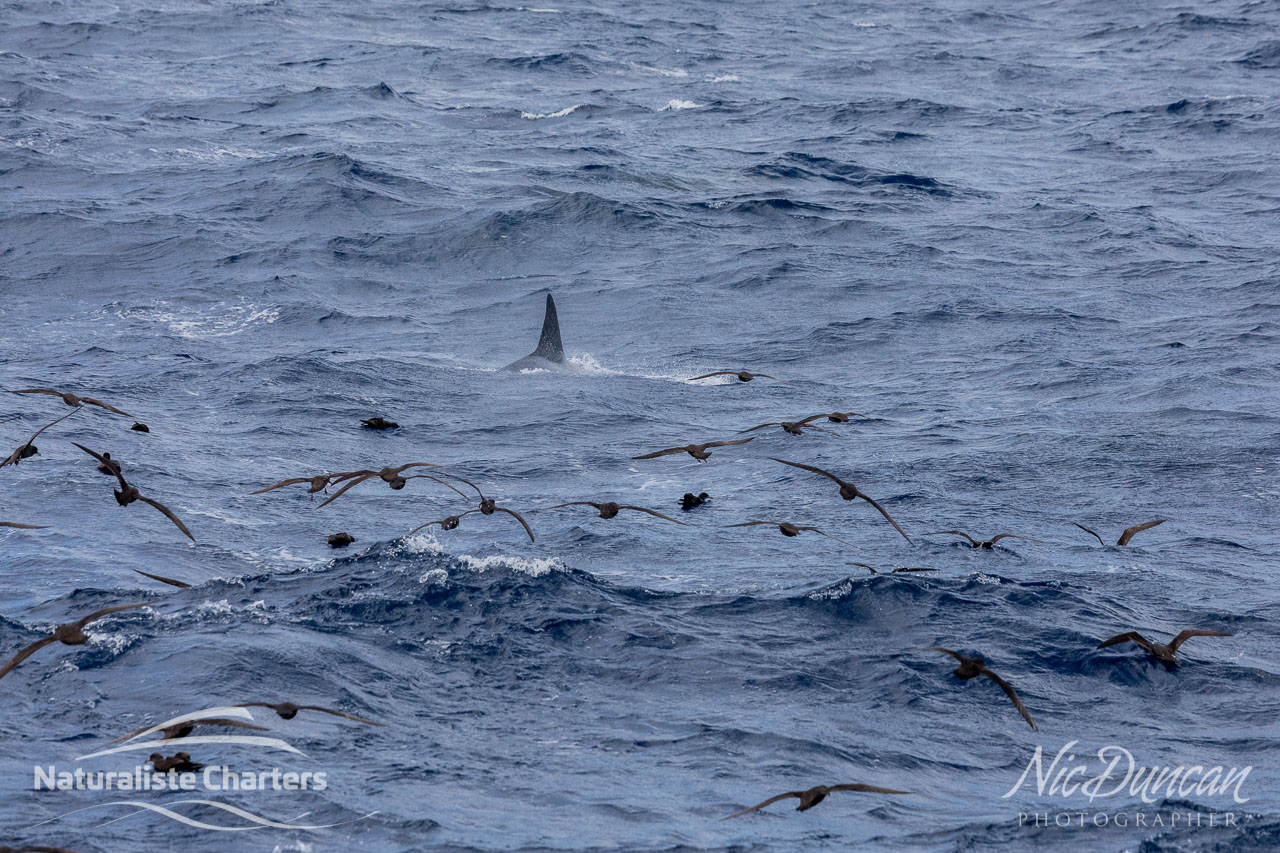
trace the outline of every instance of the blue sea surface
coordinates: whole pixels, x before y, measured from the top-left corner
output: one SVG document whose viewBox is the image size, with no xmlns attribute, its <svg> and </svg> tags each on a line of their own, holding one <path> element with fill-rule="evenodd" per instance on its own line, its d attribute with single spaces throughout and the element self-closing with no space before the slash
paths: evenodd
<svg viewBox="0 0 1280 853">
<path fill-rule="evenodd" d="M 51 844 L 83 851 L 940 851 L 1270 851 L 1280 847 L 1280 392 L 1280 7 L 1273 2 L 672 2 L 317 0 L 0 0 L 0 388 L 56 388 L 105 400 L 151 426 L 89 406 L 39 437 L 40 455 L 0 470 L 0 520 L 47 525 L 45 530 L 0 529 L 0 660 L 99 607 L 149 602 L 90 625 L 88 645 L 45 647 L 0 679 L 0 845 Z M 203 708 L 290 699 L 378 720 L 379 728 L 307 710 L 288 722 L 259 707 L 252 717 L 298 753 L 241 744 L 172 744 L 205 764 L 327 773 L 324 791 L 153 792 L 33 791 L 35 767 L 131 772 L 151 749 L 80 760 L 127 732 Z M 1099 773 L 1098 748 L 1128 749 L 1137 766 L 1251 768 L 1234 796 L 1187 789 L 1090 799 L 1017 782 L 1037 753 Z M 536 543 L 507 514 L 466 516 L 456 530 L 412 529 L 474 505 L 426 478 L 393 492 L 375 478 L 323 508 L 299 485 L 251 496 L 278 479 L 415 462 L 441 463 L 528 518 Z M 773 426 L 709 458 L 632 456 L 835 409 L 869 416 L 794 437 Z M 2 456 L 67 409 L 55 396 L 0 394 Z M 497 370 L 534 349 L 547 292 L 555 295 L 572 373 Z M 181 516 L 198 544 L 147 505 L 116 506 L 112 484 L 71 441 L 113 454 L 131 482 Z M 801 814 L 791 799 L 728 822 L 719 819 L 778 793 L 846 781 L 906 790 L 909 796 L 840 792 Z M 1185 627 L 1234 633 L 1188 640 L 1171 672 L 1131 645 L 1094 648 L 1123 630 L 1165 641 Z M 1039 727 L 1032 731 L 994 682 L 953 678 L 954 662 L 926 645 L 979 654 L 1018 691 Z M 842 502 L 833 483 L 768 457 L 824 466 L 880 501 L 914 540 L 908 545 L 866 501 Z M 546 508 L 585 499 L 642 505 L 687 524 L 630 512 L 604 521 L 590 507 Z M 933 530 L 1026 535 L 984 551 Z M 689 380 L 701 373 L 742 367 L 787 381 Z M 1114 542 L 1125 526 L 1160 518 L 1126 547 L 1102 546 L 1073 521 Z M 750 520 L 790 521 L 829 532 L 787 538 Z M 382 433 L 358 425 L 376 414 L 401 425 Z M 156 584 L 135 569 L 187 581 L 188 590 Z M 334 552 L 325 537 L 343 530 L 357 541 Z M 684 514 L 686 490 L 714 498 Z"/>
</svg>

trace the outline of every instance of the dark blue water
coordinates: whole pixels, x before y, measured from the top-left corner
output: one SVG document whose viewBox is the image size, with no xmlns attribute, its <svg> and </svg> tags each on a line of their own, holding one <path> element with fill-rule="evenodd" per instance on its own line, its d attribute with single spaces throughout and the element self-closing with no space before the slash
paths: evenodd
<svg viewBox="0 0 1280 853">
<path fill-rule="evenodd" d="M 88 646 L 42 649 L 0 682 L 0 844 L 55 843 L 84 851 L 733 850 L 1273 850 L 1280 842 L 1280 595 L 1276 589 L 1280 289 L 1280 8 L 1273 3 L 959 3 L 684 3 L 507 5 L 373 2 L 31 2 L 0 2 L 0 371 L 4 388 L 55 387 L 104 398 L 152 427 L 89 408 L 40 437 L 41 456 L 3 470 L 3 519 L 51 526 L 0 533 L 0 659 L 99 606 L 148 600 L 152 606 L 91 625 Z M 272 820 L 339 828 L 217 833 L 117 804 L 119 793 L 32 791 L 34 765 L 130 770 L 139 754 L 75 762 L 120 733 L 197 709 L 255 699 L 322 703 L 389 724 L 378 729 L 306 712 L 290 722 L 254 713 L 306 757 L 214 744 L 188 748 L 203 763 L 327 771 L 328 790 L 215 797 Z M 1081 799 L 1012 788 L 1039 745 L 1049 759 L 1073 740 L 1081 757 L 1114 743 L 1142 764 L 1252 766 L 1240 794 Z M 423 479 L 398 492 L 367 483 L 320 510 L 301 487 L 248 495 L 282 477 L 422 460 L 446 464 L 531 520 L 536 544 L 507 516 L 468 516 L 454 532 L 407 533 L 469 504 Z M 631 461 L 645 452 L 835 408 L 873 417 L 795 438 L 773 429 L 700 465 L 687 456 Z M 198 545 L 141 503 L 123 510 L 74 440 L 121 458 L 132 480 L 183 516 Z M 554 292 L 575 375 L 495 371 L 534 348 L 546 292 Z M 839 793 L 801 815 L 787 801 L 727 823 L 717 819 L 777 792 L 848 780 L 910 790 L 910 797 Z M 687 490 L 715 496 L 678 526 L 640 515 L 604 521 L 585 510 L 537 510 L 563 501 L 617 499 L 672 513 Z M 1188 641 L 1171 673 L 1130 645 L 1093 651 L 1100 639 L 1135 628 L 1162 642 L 1185 626 L 1236 634 Z M 991 681 L 957 681 L 936 643 L 983 656 L 1017 688 L 1040 727 L 1032 732 Z M 843 503 L 830 483 L 768 461 L 774 455 L 832 467 L 885 504 L 917 543 L 910 547 L 865 502 Z M 4 454 L 66 408 L 56 398 L 1 395 Z M 987 537 L 1003 530 L 1044 540 L 977 552 L 924 532 L 958 526 Z M 1129 815 L 1126 827 L 1019 826 L 1019 813 Z M 755 518 L 812 524 L 850 543 L 722 526 Z M 746 366 L 793 383 L 683 382 L 700 373 Z M 1126 525 L 1166 517 L 1125 548 L 1100 548 L 1073 520 L 1114 539 Z M 871 576 L 845 562 L 936 567 L 938 573 Z M 249 825 L 197 803 L 171 809 L 213 824 Z M 140 578 L 134 568 L 189 581 L 181 591 Z M 357 425 L 376 413 L 402 425 L 384 434 Z M 357 538 L 345 553 L 324 544 L 338 530 Z"/>
</svg>

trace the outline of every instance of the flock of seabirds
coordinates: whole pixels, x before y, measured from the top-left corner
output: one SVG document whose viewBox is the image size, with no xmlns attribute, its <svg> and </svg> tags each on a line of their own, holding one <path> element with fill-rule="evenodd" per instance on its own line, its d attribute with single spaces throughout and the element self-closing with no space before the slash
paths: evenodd
<svg viewBox="0 0 1280 853">
<path fill-rule="evenodd" d="M 474 514 L 511 516 L 533 543 L 535 535 L 524 514 L 487 497 L 478 485 L 439 464 L 419 461 L 381 467 L 289 477 L 250 493 L 261 494 L 304 484 L 308 495 L 326 494 L 322 508 L 361 484 L 383 482 L 392 490 L 403 490 L 411 479 L 426 479 L 451 490 L 464 499 L 478 502 L 473 507 L 421 525 L 409 533 L 436 526 L 446 531 L 457 529 L 464 518 Z M 119 487 L 113 490 L 116 503 L 123 508 L 140 501 L 158 510 L 184 535 L 195 542 L 195 537 L 178 515 L 160 501 L 146 495 L 126 479 L 123 464 L 109 453 L 71 442 L 96 462 L 98 472 L 113 477 Z M 57 397 L 72 410 L 39 429 L 0 463 L 0 468 L 18 464 L 39 454 L 34 441 L 50 428 L 90 406 L 130 419 L 134 416 L 100 399 L 48 388 L 24 388 L 9 393 Z M 87 644 L 87 625 L 111 614 L 148 605 L 150 601 L 105 607 L 75 622 L 57 626 L 52 633 L 21 650 L 0 667 L 0 679 L 44 647 L 59 643 L 72 646 Z M 1102 640 L 1097 649 L 1133 642 L 1171 670 L 1177 665 L 1176 652 L 1190 637 L 1228 637 L 1231 633 L 1193 627 L 1182 631 L 1167 644 L 1155 642 L 1133 630 Z M 542 335 L 536 352 L 506 367 L 516 370 L 566 368 L 554 301 L 549 294 Z M 948 655 L 960 664 L 952 674 L 963 681 L 983 675 L 1000 687 L 1033 731 L 1037 726 L 1012 684 L 990 669 L 982 656 L 971 657 L 950 648 L 936 646 L 919 649 Z M 723 818 L 737 818 L 787 798 L 799 799 L 798 812 L 810 809 L 838 790 L 905 796 L 911 792 L 860 783 L 846 783 L 781 793 Z M 772 461 L 833 482 L 844 502 L 861 500 L 877 511 L 907 543 L 915 543 L 881 504 L 843 476 L 804 462 L 768 457 Z M 163 747 L 182 739 L 200 726 L 265 729 L 237 719 L 213 717 L 158 727 L 145 727 L 118 738 L 116 742 L 156 733 L 164 735 L 154 743 Z M 833 432 L 819 423 L 841 424 L 866 415 L 836 411 L 757 425 L 741 431 L 745 433 L 776 427 L 795 437 L 812 430 Z M 651 508 L 609 501 L 579 500 L 553 505 L 544 510 L 590 507 L 603 519 L 617 518 L 623 511 L 646 514 L 680 526 L 687 523 Z M 701 464 L 711 457 L 713 449 L 746 445 L 756 437 L 750 436 L 665 448 L 631 458 L 642 461 L 686 453 Z M 302 711 L 317 711 L 376 727 L 383 724 L 339 710 L 318 705 L 254 701 L 234 707 L 267 707 L 288 721 Z M 847 544 L 851 544 L 814 526 L 771 520 L 748 520 L 725 527 L 771 526 L 787 538 L 810 532 Z M 183 751 L 167 757 L 158 751 L 148 759 L 156 772 L 195 772 L 205 767 Z M 1002 540 L 1044 541 L 1013 533 L 999 533 L 983 540 L 959 529 L 932 531 L 922 535 L 960 536 L 975 549 L 995 549 Z M 759 378 L 784 382 L 768 374 L 727 369 L 692 377 L 689 382 L 728 376 L 744 384 Z M 1126 527 L 1115 544 L 1126 547 L 1136 534 L 1165 523 L 1163 518 Z M 688 493 L 679 500 L 680 509 L 688 514 L 712 499 L 706 492 Z M 74 853 L 63 848 L 43 846 L 0 847 L 0 853 Z M 361 420 L 361 427 L 376 430 L 400 429 L 398 424 L 379 416 Z M 188 588 L 190 583 L 134 569 L 138 574 L 173 587 Z M 327 537 L 331 548 L 347 547 L 356 539 L 343 531 Z M 0 526 L 23 529 L 46 529 L 42 525 L 0 520 Z M 926 567 L 898 567 L 892 573 L 937 571 Z M 1105 539 L 1092 529 L 1072 521 L 1106 547 Z M 145 433 L 151 430 L 136 420 L 130 429 Z M 849 562 L 854 565 L 876 574 L 877 569 L 865 563 Z"/>
</svg>

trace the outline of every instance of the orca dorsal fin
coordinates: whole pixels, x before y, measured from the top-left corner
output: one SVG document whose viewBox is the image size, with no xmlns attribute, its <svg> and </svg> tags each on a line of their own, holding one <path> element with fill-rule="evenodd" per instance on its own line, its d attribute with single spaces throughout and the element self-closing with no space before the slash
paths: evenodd
<svg viewBox="0 0 1280 853">
<path fill-rule="evenodd" d="M 558 321 L 557 311 L 552 296 L 548 293 L 546 303 L 546 312 L 540 338 L 536 349 L 531 355 L 540 357 L 556 363 L 563 363 L 565 358 Z"/>
</svg>

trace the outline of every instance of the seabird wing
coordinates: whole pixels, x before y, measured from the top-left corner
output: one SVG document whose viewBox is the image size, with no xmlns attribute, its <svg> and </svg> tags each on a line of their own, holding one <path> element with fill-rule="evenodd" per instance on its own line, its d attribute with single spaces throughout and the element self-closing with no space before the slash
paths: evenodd
<svg viewBox="0 0 1280 853">
<path fill-rule="evenodd" d="M 129 417 L 133 417 L 133 416 L 117 408 L 97 399 L 88 397 L 81 397 L 82 402 L 98 406 L 109 411 Z"/>
<path fill-rule="evenodd" d="M 101 454 L 86 447 L 76 442 L 71 443 L 99 461 L 99 463 L 107 467 L 117 478 L 121 485 L 121 489 L 127 489 L 129 485 L 122 475 L 121 466 L 111 464 L 116 460 L 109 460 Z"/>
<path fill-rule="evenodd" d="M 320 706 L 308 705 L 300 705 L 298 710 L 315 710 L 370 725 L 377 726 L 383 726 L 384 724 L 344 712 Z"/>
<path fill-rule="evenodd" d="M 1 678 L 23 661 L 42 648 L 57 641 L 55 636 L 49 636 L 30 645 L 19 652 L 2 667 L 0 667 L 0 678 Z"/>
<path fill-rule="evenodd" d="M 642 507 L 626 505 L 620 505 L 618 509 L 623 509 L 637 511 L 651 515 L 684 526 L 686 524 L 659 512 Z"/>
<path fill-rule="evenodd" d="M 686 452 L 686 447 L 675 447 L 637 456 L 631 458 L 635 460 L 651 459 L 674 454 Z"/>
<path fill-rule="evenodd" d="M 1100 649 L 1128 642 L 1132 642 L 1141 646 L 1148 651 L 1154 653 L 1153 645 L 1144 637 L 1136 631 L 1132 631 L 1113 636 L 1099 644 L 1096 648 Z"/>
<path fill-rule="evenodd" d="M 1069 522 L 1093 536 L 1098 540 L 1101 545 L 1105 546 L 1106 544 L 1100 535 L 1095 531 L 1076 522 Z"/>
<path fill-rule="evenodd" d="M 496 510 L 507 513 L 517 519 L 521 524 L 530 538 L 531 542 L 535 541 L 533 532 L 528 524 L 525 520 L 522 515 L 515 511 L 504 507 L 495 507 Z"/>
<path fill-rule="evenodd" d="M 1158 519 L 1152 521 L 1132 526 L 1124 530 L 1116 545 L 1122 546 L 1127 545 L 1134 535 L 1145 530 L 1149 529 L 1164 523 L 1165 519 Z"/>
<path fill-rule="evenodd" d="M 190 588 L 191 584 L 181 581 L 150 573 L 135 569 L 135 572 L 152 579 L 179 588 Z"/>
<path fill-rule="evenodd" d="M 1028 723 L 1033 730 L 1037 728 L 1028 711 L 1013 687 L 1003 679 L 990 670 L 984 667 L 982 673 L 1000 686 L 1010 699 L 1015 707 L 1021 715 Z"/>
<path fill-rule="evenodd" d="M 800 798 L 803 792 L 788 792 L 774 796 L 751 807 L 741 810 L 722 819 L 726 820 L 759 810 L 771 804 L 784 799 L 793 798 Z"/>
<path fill-rule="evenodd" d="M 737 375 L 737 371 L 718 371 L 716 372 L 708 373 L 703 375 L 691 378 L 685 381 L 690 382 L 721 375 Z"/>
<path fill-rule="evenodd" d="M 354 476 L 348 480 L 344 486 L 320 504 L 317 508 L 321 508 L 337 499 L 347 491 L 357 485 L 358 485 L 378 475 L 375 473 L 363 473 Z"/>
<path fill-rule="evenodd" d="M 1186 629 L 1179 633 L 1171 642 L 1169 646 L 1171 652 L 1176 652 L 1179 647 L 1189 638 L 1197 636 L 1213 636 L 1222 637 L 1233 636 L 1232 633 L 1203 629 Z"/>
<path fill-rule="evenodd" d="M 882 787 L 859 783 L 846 783 L 830 786 L 829 790 L 832 792 L 839 791 L 851 791 L 890 794 L 911 794 L 912 792 Z"/>
<path fill-rule="evenodd" d="M 196 541 L 190 531 L 174 512 L 161 503 L 145 496 L 139 495 L 139 500 L 152 506 L 158 510 L 173 522 L 192 542 Z"/>
<path fill-rule="evenodd" d="M 910 544 L 914 544 L 912 541 L 887 511 L 887 510 L 876 501 L 864 493 L 859 491 L 858 496 L 876 508 L 884 517 Z"/>
<path fill-rule="evenodd" d="M 83 630 L 89 623 L 112 613 L 147 606 L 150 602 L 142 602 L 132 604 L 120 605 L 102 609 L 88 615 L 75 623 L 74 624 L 78 629 Z"/>
<path fill-rule="evenodd" d="M 941 535 L 950 534 L 962 536 L 966 539 L 976 548 L 981 544 L 968 534 L 963 531 L 957 530 L 944 530 L 940 531 L 928 532 L 923 535 Z"/>
</svg>

